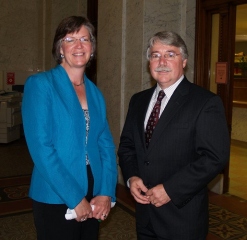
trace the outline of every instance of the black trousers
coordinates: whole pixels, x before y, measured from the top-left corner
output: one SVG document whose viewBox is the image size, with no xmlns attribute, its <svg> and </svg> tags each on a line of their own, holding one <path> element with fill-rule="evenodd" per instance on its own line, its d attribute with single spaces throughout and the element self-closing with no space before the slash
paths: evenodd
<svg viewBox="0 0 247 240">
<path fill-rule="evenodd" d="M 176 239 L 168 238 L 164 238 L 160 236 L 157 236 L 154 230 L 151 222 L 148 222 L 150 223 L 146 226 L 141 226 L 140 224 L 136 223 L 137 239 L 140 240 L 184 240 L 182 239 Z M 200 237 L 195 240 L 206 240 L 206 237 Z"/>
<path fill-rule="evenodd" d="M 154 231 L 153 227 L 150 221 L 148 225 L 144 227 L 138 224 L 138 222 L 136 223 L 137 239 L 140 240 L 168 240 L 166 239 L 158 238 Z"/>
<path fill-rule="evenodd" d="M 34 221 L 37 233 L 37 240 L 98 240 L 99 225 L 99 221 L 94 218 L 88 219 L 82 222 L 78 222 L 75 220 L 65 220 L 65 214 L 68 207 L 64 204 L 49 204 L 38 202 L 33 200 L 33 209 Z M 89 202 L 93 198 L 93 187 L 94 183 L 90 165 L 88 165 L 87 169 L 89 184 L 88 193 L 86 197 Z"/>
</svg>

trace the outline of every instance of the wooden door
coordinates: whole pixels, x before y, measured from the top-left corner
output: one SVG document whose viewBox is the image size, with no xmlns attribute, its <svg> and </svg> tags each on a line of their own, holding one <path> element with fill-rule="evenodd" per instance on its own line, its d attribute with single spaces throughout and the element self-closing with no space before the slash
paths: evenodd
<svg viewBox="0 0 247 240">
<path fill-rule="evenodd" d="M 225 112 L 230 134 L 231 136 L 232 122 L 233 90 L 234 76 L 235 33 L 236 27 L 236 6 L 238 5 L 247 3 L 247 0 L 197 0 L 196 11 L 196 35 L 195 58 L 195 83 L 209 90 L 215 89 L 215 93 L 221 97 L 225 108 Z M 215 84 L 212 80 L 214 78 L 216 62 L 226 63 L 227 67 L 227 82 Z M 229 189 L 229 163 L 222 172 L 224 176 L 223 187 L 223 192 L 227 192 Z"/>
</svg>

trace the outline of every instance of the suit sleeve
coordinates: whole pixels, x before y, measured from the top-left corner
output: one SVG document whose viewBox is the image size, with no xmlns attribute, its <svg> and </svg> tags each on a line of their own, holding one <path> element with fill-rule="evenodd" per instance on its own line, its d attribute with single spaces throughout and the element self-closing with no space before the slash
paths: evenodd
<svg viewBox="0 0 247 240">
<path fill-rule="evenodd" d="M 168 180 L 163 183 L 166 190 L 173 202 L 178 207 L 182 207 L 188 203 L 197 193 L 206 188 L 208 183 L 221 172 L 229 160 L 230 142 L 229 134 L 226 122 L 224 108 L 220 98 L 217 96 L 213 96 L 207 101 L 203 107 L 199 115 L 195 124 L 195 135 L 194 139 L 195 149 L 195 159 L 190 162 L 191 163 L 181 169 Z"/>
<path fill-rule="evenodd" d="M 139 176 L 138 172 L 138 168 L 136 155 L 135 140 L 133 134 L 134 121 L 133 117 L 136 115 L 133 113 L 134 105 L 134 96 L 133 96 L 130 101 L 128 111 L 123 129 L 120 138 L 120 142 L 118 152 L 119 159 L 119 163 L 123 176 L 125 183 L 127 183 L 128 179 L 131 177 L 135 176 Z"/>
</svg>

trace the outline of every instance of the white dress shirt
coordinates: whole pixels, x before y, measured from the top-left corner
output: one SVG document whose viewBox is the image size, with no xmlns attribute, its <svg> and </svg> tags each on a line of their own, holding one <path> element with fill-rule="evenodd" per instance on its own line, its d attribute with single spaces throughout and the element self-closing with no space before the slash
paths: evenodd
<svg viewBox="0 0 247 240">
<path fill-rule="evenodd" d="M 184 75 L 182 75 L 179 79 L 179 80 L 174 83 L 174 84 L 163 90 L 165 92 L 165 96 L 162 100 L 161 105 L 159 117 L 161 115 L 171 97 L 173 93 L 184 77 Z M 162 90 L 160 86 L 157 83 L 157 86 L 153 94 L 150 102 L 149 105 L 146 115 L 144 123 L 144 129 L 146 129 L 146 126 L 150 115 L 157 100 L 158 95 L 160 90 Z"/>
</svg>

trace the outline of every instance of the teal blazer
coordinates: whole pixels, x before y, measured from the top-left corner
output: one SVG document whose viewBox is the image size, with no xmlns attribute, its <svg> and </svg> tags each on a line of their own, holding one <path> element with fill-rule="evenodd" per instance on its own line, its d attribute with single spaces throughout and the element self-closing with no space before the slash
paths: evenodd
<svg viewBox="0 0 247 240">
<path fill-rule="evenodd" d="M 88 107 L 90 118 L 90 127 L 87 146 L 85 143 L 85 138 L 86 134 L 84 114 L 70 80 L 66 72 L 62 66 L 59 65 L 49 71 L 36 74 L 29 77 L 25 83 L 22 107 L 22 112 L 24 131 L 27 143 L 34 165 L 29 195 L 33 199 L 40 202 L 52 204 L 65 204 L 72 209 L 84 198 L 87 193 L 88 184 L 85 159 L 86 154 L 88 154 L 92 171 L 94 178 L 94 196 L 100 195 L 109 196 L 115 201 L 115 193 L 117 178 L 117 171 L 115 147 L 112 136 L 110 132 L 106 116 L 106 108 L 104 99 L 99 89 L 84 75 Z"/>
</svg>

